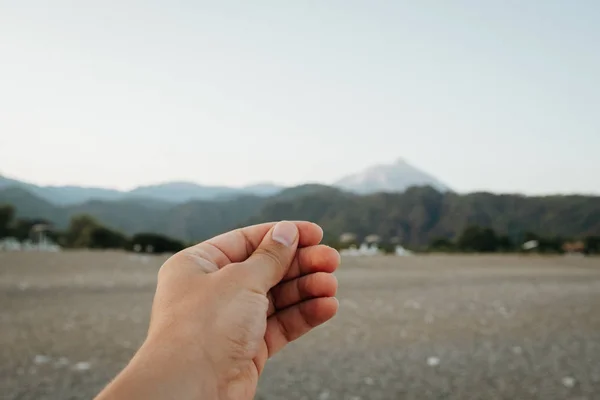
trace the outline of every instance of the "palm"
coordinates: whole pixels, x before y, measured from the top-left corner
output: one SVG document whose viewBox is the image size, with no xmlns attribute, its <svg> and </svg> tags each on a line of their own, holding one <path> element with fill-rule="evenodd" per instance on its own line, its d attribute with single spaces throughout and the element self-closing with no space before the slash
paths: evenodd
<svg viewBox="0 0 600 400">
<path fill-rule="evenodd" d="M 335 295 L 338 283 L 332 273 L 339 265 L 339 256 L 336 251 L 326 246 L 318 245 L 322 238 L 322 231 L 317 225 L 298 221 L 297 225 L 300 233 L 299 248 L 293 261 L 282 280 L 267 292 L 262 294 L 263 303 L 244 300 L 231 309 L 244 310 L 243 317 L 244 328 L 253 333 L 248 339 L 253 343 L 248 343 L 250 351 L 246 354 L 248 363 L 243 367 L 248 369 L 244 374 L 249 383 L 255 386 L 268 358 L 288 344 L 313 328 L 331 318 L 337 311 L 337 301 L 330 297 Z M 196 265 L 200 265 L 206 273 L 213 273 L 226 269 L 228 265 L 242 262 L 249 258 L 274 224 L 270 223 L 250 227 L 230 232 L 199 244 L 186 250 L 189 256 L 193 257 Z M 258 294 L 254 291 L 248 290 L 249 298 Z M 268 301 L 266 316 L 264 310 L 265 297 Z"/>
</svg>

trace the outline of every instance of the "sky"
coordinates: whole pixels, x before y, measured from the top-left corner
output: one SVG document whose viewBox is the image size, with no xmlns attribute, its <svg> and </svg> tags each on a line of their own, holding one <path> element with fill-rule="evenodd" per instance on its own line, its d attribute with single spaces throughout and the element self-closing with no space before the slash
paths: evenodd
<svg viewBox="0 0 600 400">
<path fill-rule="evenodd" d="M 124 189 L 172 180 L 235 186 L 267 181 L 288 185 L 310 182 L 328 183 L 373 164 L 390 163 L 401 157 L 462 193 L 479 190 L 532 194 L 600 192 L 600 2 L 592 0 L 412 1 L 137 1 L 0 1 L 0 174 L 44 185 L 70 184 Z"/>
</svg>

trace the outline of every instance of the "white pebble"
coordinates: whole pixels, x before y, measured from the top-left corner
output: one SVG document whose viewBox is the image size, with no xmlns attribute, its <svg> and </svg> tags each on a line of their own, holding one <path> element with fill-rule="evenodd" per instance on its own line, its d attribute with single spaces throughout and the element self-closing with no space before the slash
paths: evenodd
<svg viewBox="0 0 600 400">
<path fill-rule="evenodd" d="M 36 365 L 39 365 L 47 363 L 50 361 L 50 357 L 43 355 L 36 355 L 33 360 Z"/>
<path fill-rule="evenodd" d="M 439 365 L 440 363 L 440 359 L 437 357 L 429 357 L 427 360 L 427 365 L 431 367 L 434 367 Z"/>
<path fill-rule="evenodd" d="M 319 396 L 319 400 L 325 400 L 329 399 L 330 394 L 328 390 L 321 392 Z"/>
<path fill-rule="evenodd" d="M 574 387 L 576 382 L 576 380 L 572 377 L 565 377 L 562 379 L 562 383 L 565 387 L 570 388 Z"/>
<path fill-rule="evenodd" d="M 520 346 L 516 346 L 512 348 L 512 352 L 517 355 L 523 354 L 522 353 L 522 348 Z"/>
<path fill-rule="evenodd" d="M 364 380 L 365 384 L 369 385 L 370 386 L 374 384 L 374 382 L 373 378 L 369 377 L 366 377 Z"/>
<path fill-rule="evenodd" d="M 91 364 L 88 362 L 79 362 L 75 364 L 73 368 L 78 371 L 85 371 L 90 369 L 91 368 Z"/>
</svg>

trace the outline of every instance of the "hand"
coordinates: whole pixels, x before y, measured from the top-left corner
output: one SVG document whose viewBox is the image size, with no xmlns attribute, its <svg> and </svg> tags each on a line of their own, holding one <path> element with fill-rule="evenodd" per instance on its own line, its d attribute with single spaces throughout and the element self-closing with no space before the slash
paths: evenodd
<svg viewBox="0 0 600 400">
<path fill-rule="evenodd" d="M 339 264 L 339 254 L 333 249 L 319 244 L 322 239 L 322 228 L 307 222 L 279 222 L 253 226 L 226 233 L 175 254 L 160 269 L 147 339 L 129 365 L 100 395 L 98 399 L 144 398 L 153 399 L 252 399 L 267 359 L 292 341 L 333 317 L 339 308 L 335 296 L 338 280 L 331 274 Z"/>
</svg>

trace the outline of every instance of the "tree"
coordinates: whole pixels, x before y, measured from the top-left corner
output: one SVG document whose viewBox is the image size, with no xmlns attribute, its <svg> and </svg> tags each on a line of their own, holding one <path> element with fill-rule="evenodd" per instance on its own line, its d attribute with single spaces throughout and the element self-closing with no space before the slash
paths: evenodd
<svg viewBox="0 0 600 400">
<path fill-rule="evenodd" d="M 37 219 L 29 219 L 21 218 L 14 221 L 11 226 L 9 235 L 15 237 L 18 241 L 31 240 L 35 241 L 39 238 L 34 234 L 33 230 L 34 226 L 39 225 L 52 226 L 49 222 L 43 219 L 35 218 Z"/>
<path fill-rule="evenodd" d="M 384 241 L 380 243 L 379 242 L 378 248 L 386 254 L 394 254 L 396 250 L 396 245 L 388 241 Z"/>
<path fill-rule="evenodd" d="M 132 249 L 137 245 L 141 246 L 143 250 L 150 248 L 152 253 L 160 254 L 161 253 L 175 253 L 185 248 L 185 244 L 180 241 L 162 235 L 151 233 L 141 233 L 133 236 L 130 241 L 129 248 Z"/>
<path fill-rule="evenodd" d="M 591 254 L 600 254 L 600 236 L 587 236 L 585 240 L 586 253 Z"/>
<path fill-rule="evenodd" d="M 453 242 L 446 238 L 436 238 L 430 243 L 429 248 L 430 251 L 441 251 L 445 252 L 454 251 L 456 250 L 456 246 Z"/>
<path fill-rule="evenodd" d="M 506 235 L 502 235 L 497 237 L 497 249 L 498 251 L 507 252 L 513 251 L 515 249 L 514 244 L 510 237 Z"/>
<path fill-rule="evenodd" d="M 6 237 L 10 235 L 10 227 L 13 220 L 15 214 L 15 210 L 13 206 L 7 204 L 5 205 L 0 205 L 0 238 Z"/>
<path fill-rule="evenodd" d="M 489 228 L 483 228 L 476 226 L 469 226 L 462 233 L 458 241 L 458 248 L 464 251 L 483 252 L 493 252 L 498 250 L 498 239 L 493 229 Z"/>
<path fill-rule="evenodd" d="M 70 224 L 65 236 L 65 244 L 70 247 L 90 247 L 92 240 L 91 236 L 94 230 L 100 228 L 101 226 L 95 219 L 87 215 L 80 215 L 72 217 Z"/>
<path fill-rule="evenodd" d="M 102 226 L 99 226 L 92 229 L 90 236 L 89 247 L 96 249 L 123 249 L 127 247 L 128 241 L 126 237 L 122 234 Z"/>
</svg>

